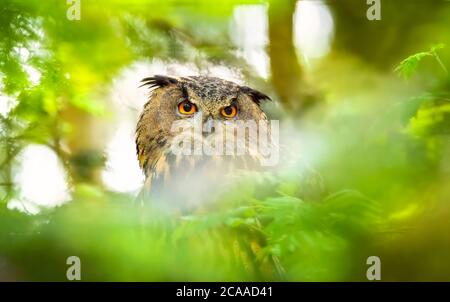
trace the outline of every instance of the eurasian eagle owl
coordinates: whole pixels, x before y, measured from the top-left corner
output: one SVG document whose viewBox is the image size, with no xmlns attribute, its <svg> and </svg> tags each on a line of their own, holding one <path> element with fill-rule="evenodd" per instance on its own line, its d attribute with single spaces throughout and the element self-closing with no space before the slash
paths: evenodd
<svg viewBox="0 0 450 302">
<path fill-rule="evenodd" d="M 140 166 L 146 176 L 145 187 L 152 190 L 169 185 L 169 191 L 173 192 L 177 187 L 184 186 L 192 187 L 194 181 L 200 187 L 207 185 L 208 180 L 214 179 L 234 168 L 248 167 L 254 159 L 258 157 L 258 151 L 252 149 L 248 141 L 248 133 L 242 140 L 236 139 L 237 148 L 244 148 L 246 152 L 240 153 L 238 157 L 233 152 L 225 151 L 221 154 L 199 154 L 194 151 L 194 145 L 199 142 L 204 145 L 217 144 L 218 138 L 222 139 L 237 135 L 236 128 L 226 127 L 241 121 L 253 121 L 259 124 L 267 121 L 266 115 L 261 108 L 261 102 L 271 98 L 257 90 L 215 77 L 200 76 L 174 77 L 156 75 L 142 80 L 143 84 L 150 87 L 152 91 L 149 101 L 145 105 L 137 125 L 136 136 L 136 142 L 137 154 Z M 173 151 L 175 146 L 180 148 L 181 142 L 186 142 L 186 137 L 192 139 L 193 144 L 187 148 L 194 152 L 181 154 Z M 207 177 L 200 180 L 200 186 L 197 178 L 199 171 L 207 172 Z M 224 131 L 216 131 L 221 125 L 226 126 Z M 195 131 L 197 125 L 200 125 L 200 131 Z M 191 127 L 180 127 L 180 125 L 191 125 Z"/>
</svg>

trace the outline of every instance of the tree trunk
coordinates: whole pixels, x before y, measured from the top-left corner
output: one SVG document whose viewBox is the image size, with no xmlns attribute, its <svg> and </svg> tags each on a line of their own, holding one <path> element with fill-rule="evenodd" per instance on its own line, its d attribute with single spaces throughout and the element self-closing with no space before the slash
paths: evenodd
<svg viewBox="0 0 450 302">
<path fill-rule="evenodd" d="M 269 11 L 269 54 L 272 78 L 272 82 L 283 106 L 291 113 L 301 113 L 316 102 L 316 95 L 311 88 L 305 81 L 304 73 L 297 57 L 296 51 L 293 40 L 293 18 L 297 0 L 278 1 L 274 0 L 270 2 Z"/>
</svg>

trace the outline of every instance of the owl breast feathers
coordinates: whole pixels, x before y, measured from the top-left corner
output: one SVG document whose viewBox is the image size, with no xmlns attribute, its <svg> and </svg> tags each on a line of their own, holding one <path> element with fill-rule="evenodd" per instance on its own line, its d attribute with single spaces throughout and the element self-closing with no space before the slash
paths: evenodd
<svg viewBox="0 0 450 302">
<path fill-rule="evenodd" d="M 136 135 L 136 142 L 137 154 L 140 166 L 146 177 L 146 187 L 154 190 L 154 186 L 164 186 L 170 181 L 185 182 L 190 180 L 201 171 L 212 173 L 208 178 L 217 177 L 235 167 L 244 168 L 252 164 L 258 153 L 249 146 L 248 135 L 237 137 L 235 128 L 229 126 L 244 122 L 258 124 L 267 122 L 266 116 L 260 106 L 261 102 L 270 98 L 257 90 L 218 78 L 202 76 L 174 77 L 156 75 L 142 80 L 143 86 L 151 87 L 151 95 L 145 106 L 137 124 Z M 231 136 L 237 143 L 237 148 L 248 152 L 236 152 L 225 148 L 223 152 L 210 154 L 197 146 L 213 145 L 217 148 L 218 142 L 227 142 Z"/>
</svg>

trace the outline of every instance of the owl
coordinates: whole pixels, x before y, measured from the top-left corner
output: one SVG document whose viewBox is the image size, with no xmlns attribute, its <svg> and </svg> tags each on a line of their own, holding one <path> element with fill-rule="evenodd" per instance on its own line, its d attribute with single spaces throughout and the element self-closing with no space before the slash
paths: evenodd
<svg viewBox="0 0 450 302">
<path fill-rule="evenodd" d="M 136 133 L 136 145 L 137 155 L 140 167 L 145 175 L 145 188 L 153 192 L 165 188 L 166 192 L 175 193 L 179 189 L 181 194 L 187 191 L 202 192 L 202 188 L 209 187 L 209 182 L 220 178 L 225 174 L 236 168 L 251 167 L 259 156 L 258 151 L 251 149 L 249 142 L 248 133 L 237 140 L 236 128 L 230 127 L 240 122 L 253 122 L 258 125 L 267 121 L 267 117 L 261 107 L 262 102 L 270 99 L 267 95 L 255 89 L 215 77 L 200 76 L 175 77 L 160 75 L 156 75 L 142 80 L 142 86 L 148 86 L 151 90 L 151 95 L 144 107 L 137 124 Z M 222 146 L 223 153 L 205 154 L 205 146 L 221 144 L 230 137 L 234 138 L 237 145 L 232 147 L 247 151 L 237 155 Z"/>
</svg>

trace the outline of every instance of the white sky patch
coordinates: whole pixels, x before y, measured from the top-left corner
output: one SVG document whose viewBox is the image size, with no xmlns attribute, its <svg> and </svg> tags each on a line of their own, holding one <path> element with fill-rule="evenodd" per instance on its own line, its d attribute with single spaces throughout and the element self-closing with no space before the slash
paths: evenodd
<svg viewBox="0 0 450 302">
<path fill-rule="evenodd" d="M 119 126 L 116 132 L 109 143 L 106 151 L 108 158 L 105 169 L 102 173 L 102 178 L 104 182 L 110 189 L 121 192 L 135 192 L 137 193 L 142 186 L 144 178 L 143 174 L 140 169 L 137 158 L 136 153 L 134 137 L 135 129 L 135 124 L 130 122 L 122 122 Z"/>
<path fill-rule="evenodd" d="M 142 63 L 136 63 L 126 69 L 117 77 L 113 80 L 109 99 L 113 101 L 118 111 L 123 112 L 128 110 L 137 110 L 143 107 L 148 98 L 147 91 L 144 87 L 139 88 L 141 80 L 149 75 L 147 72 L 146 64 Z"/>
<path fill-rule="evenodd" d="M 234 82 L 240 85 L 245 84 L 244 81 L 243 76 L 241 72 L 235 69 L 232 69 L 224 65 L 218 65 L 208 64 L 202 68 L 203 69 L 198 72 L 198 74 L 203 75 L 205 75 L 217 77 Z"/>
<path fill-rule="evenodd" d="M 31 65 L 30 66 L 29 61 L 32 57 L 32 54 L 41 54 L 42 56 L 40 49 L 40 44 L 37 42 L 30 42 L 29 49 L 24 47 L 16 47 L 15 50 L 18 54 L 19 55 L 22 66 L 22 67 L 27 74 L 30 81 L 33 85 L 37 85 L 40 81 L 41 77 L 41 72 Z"/>
<path fill-rule="evenodd" d="M 12 210 L 13 209 L 32 215 L 36 215 L 40 212 L 40 208 L 35 203 L 18 199 L 13 199 L 8 202 L 7 208 Z"/>
<path fill-rule="evenodd" d="M 300 54 L 308 64 L 309 59 L 320 58 L 326 55 L 330 50 L 332 40 L 334 31 L 334 22 L 330 10 L 324 2 L 320 0 L 300 0 L 297 3 L 294 15 L 294 43 Z"/>
<path fill-rule="evenodd" d="M 0 115 L 6 117 L 13 108 L 17 105 L 17 101 L 15 98 L 8 96 L 1 96 L 0 94 Z"/>
<path fill-rule="evenodd" d="M 34 57 L 44 57 L 50 55 L 48 50 L 43 49 L 41 41 L 45 38 L 45 33 L 42 28 L 43 19 L 37 19 L 32 21 L 31 27 L 34 33 L 38 38 L 34 40 L 28 41 L 27 40 L 26 47 L 15 47 L 14 51 L 18 53 L 23 68 L 27 74 L 30 81 L 33 85 L 39 84 L 42 75 L 40 71 L 30 64 L 30 60 Z"/>
<path fill-rule="evenodd" d="M 240 5 L 234 8 L 233 17 L 230 28 L 230 37 L 238 48 L 237 55 L 243 58 L 254 68 L 258 75 L 266 79 L 269 77 L 269 58 L 266 49 L 268 45 L 268 19 L 267 12 L 268 10 L 267 5 L 260 4 L 262 5 Z"/>
<path fill-rule="evenodd" d="M 23 47 L 15 47 L 14 50 L 18 53 L 21 62 L 25 62 L 29 60 L 31 56 L 31 54 L 30 52 L 27 48 Z"/>
<path fill-rule="evenodd" d="M 32 66 L 28 64 L 24 64 L 23 67 L 28 76 L 28 78 L 33 85 L 37 85 L 40 81 L 41 77 L 41 72 Z"/>
<path fill-rule="evenodd" d="M 19 190 L 19 195 L 17 199 L 12 201 L 8 204 L 8 208 L 16 208 L 32 214 L 38 213 L 40 207 L 54 207 L 62 204 L 70 199 L 70 195 L 66 172 L 55 152 L 46 146 L 33 144 L 26 147 L 17 157 L 17 164 L 14 168 L 14 183 L 16 183 Z"/>
</svg>

